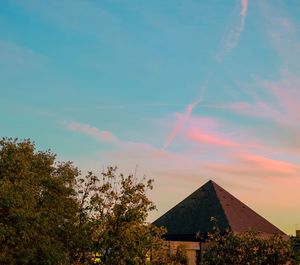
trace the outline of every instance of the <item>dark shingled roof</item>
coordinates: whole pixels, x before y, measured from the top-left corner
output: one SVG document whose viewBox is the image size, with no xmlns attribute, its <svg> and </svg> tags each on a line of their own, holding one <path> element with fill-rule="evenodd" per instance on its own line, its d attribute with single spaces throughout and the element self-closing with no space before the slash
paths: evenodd
<svg viewBox="0 0 300 265">
<path fill-rule="evenodd" d="M 163 226 L 167 229 L 167 233 L 164 237 L 168 240 L 191 241 L 195 241 L 195 236 L 197 232 L 206 233 L 212 231 L 213 225 L 211 221 L 211 217 L 215 217 L 220 230 L 225 232 L 228 228 L 234 232 L 243 232 L 251 229 L 268 234 L 276 234 L 285 235 L 284 233 L 265 219 L 214 182 L 210 180 L 205 184 L 174 207 L 155 221 L 153 224 L 160 227 Z"/>
</svg>

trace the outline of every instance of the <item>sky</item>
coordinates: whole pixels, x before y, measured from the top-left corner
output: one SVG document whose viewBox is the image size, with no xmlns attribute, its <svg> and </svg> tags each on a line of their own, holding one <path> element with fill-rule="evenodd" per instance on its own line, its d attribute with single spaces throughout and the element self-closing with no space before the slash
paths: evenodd
<svg viewBox="0 0 300 265">
<path fill-rule="evenodd" d="M 61 0 L 57 1 L 23 0 L 2 0 L 0 7 L 0 137 L 31 138 L 40 150 L 51 149 L 61 161 L 73 161 L 84 173 L 88 170 L 101 172 L 108 166 L 118 166 L 120 172 L 154 179 L 154 189 L 149 195 L 159 210 L 149 215 L 149 222 L 154 220 L 210 179 L 217 183 L 288 234 L 294 234 L 296 228 L 300 229 L 300 45 L 300 6 L 298 0 L 233 0 L 223 1 L 213 0 L 193 1 L 166 0 L 162 1 L 116 0 Z"/>
</svg>

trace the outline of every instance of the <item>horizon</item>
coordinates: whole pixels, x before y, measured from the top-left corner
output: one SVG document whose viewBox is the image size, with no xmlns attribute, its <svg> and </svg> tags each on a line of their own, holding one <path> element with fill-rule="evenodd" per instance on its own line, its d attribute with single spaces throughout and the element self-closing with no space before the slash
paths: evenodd
<svg viewBox="0 0 300 265">
<path fill-rule="evenodd" d="M 36 142 L 38 149 L 44 150 L 50 148 L 60 161 L 73 161 L 84 173 L 88 170 L 99 172 L 109 165 L 116 165 L 120 172 L 154 178 L 154 190 L 149 194 L 159 210 L 149 215 L 149 222 L 153 221 L 194 191 L 211 179 L 287 234 L 293 234 L 300 223 L 299 189 L 300 185 L 300 124 L 300 31 L 300 5 L 294 0 L 287 2 L 283 0 L 233 0 L 224 2 L 216 1 L 153 1 L 149 2 L 109 0 L 98 2 L 74 0 L 43 2 L 35 0 L 7 0 L 0 3 L 0 92 L 1 137 L 28 138 Z"/>
</svg>

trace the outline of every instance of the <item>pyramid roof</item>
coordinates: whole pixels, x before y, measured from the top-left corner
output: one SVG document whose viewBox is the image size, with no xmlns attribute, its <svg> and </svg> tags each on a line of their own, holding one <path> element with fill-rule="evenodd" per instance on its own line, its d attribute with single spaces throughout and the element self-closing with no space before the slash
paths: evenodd
<svg viewBox="0 0 300 265">
<path fill-rule="evenodd" d="M 212 216 L 217 220 L 217 224 L 221 231 L 226 232 L 228 229 L 234 232 L 244 232 L 250 229 L 252 229 L 265 234 L 276 234 L 285 235 L 283 232 L 232 195 L 214 182 L 210 180 L 155 221 L 154 224 L 159 227 L 164 226 L 167 230 L 165 237 L 168 240 L 195 241 L 197 232 L 204 233 L 212 232 L 214 224 L 211 220 Z"/>
</svg>

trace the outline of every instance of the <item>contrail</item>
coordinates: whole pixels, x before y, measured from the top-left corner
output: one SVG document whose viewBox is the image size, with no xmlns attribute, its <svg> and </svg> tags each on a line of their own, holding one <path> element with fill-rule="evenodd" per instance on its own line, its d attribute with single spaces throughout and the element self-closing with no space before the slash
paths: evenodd
<svg viewBox="0 0 300 265">
<path fill-rule="evenodd" d="M 248 0 L 241 0 L 241 6 L 240 19 L 238 25 L 227 34 L 225 38 L 224 48 L 221 52 L 219 56 L 217 56 L 217 60 L 220 62 L 222 62 L 224 58 L 231 50 L 237 46 L 240 38 L 241 33 L 244 31 L 245 24 L 245 20 L 247 15 L 248 5 Z"/>
<path fill-rule="evenodd" d="M 166 141 L 162 149 L 163 150 L 165 150 L 173 142 L 177 135 L 182 129 L 190 117 L 193 111 L 200 103 L 204 98 L 207 88 L 208 84 L 210 80 L 213 75 L 213 71 L 211 69 L 206 75 L 206 79 L 202 82 L 205 83 L 201 86 L 199 96 L 191 103 L 186 106 L 185 111 L 180 118 L 175 124 L 171 132 L 167 137 Z"/>
<path fill-rule="evenodd" d="M 194 108 L 199 104 L 200 100 L 199 100 L 187 105 L 187 106 L 183 115 L 175 124 L 171 132 L 167 138 L 165 144 L 162 149 L 165 150 L 173 141 L 177 135 L 181 130 L 189 118 Z"/>
<path fill-rule="evenodd" d="M 248 4 L 248 0 L 242 0 L 242 10 L 240 15 L 243 17 L 246 17 L 247 13 Z"/>
<path fill-rule="evenodd" d="M 202 86 L 202 90 L 199 98 L 187 106 L 183 115 L 175 124 L 171 132 L 168 136 L 162 150 L 164 150 L 173 142 L 177 135 L 182 129 L 190 117 L 192 113 L 194 108 L 199 104 L 204 97 L 206 92 L 207 86 L 213 74 L 213 70 L 209 72 L 206 82 L 204 86 Z M 245 24 L 245 20 L 247 15 L 248 4 L 248 0 L 241 0 L 241 4 L 240 21 L 237 27 L 228 34 L 227 35 L 225 41 L 225 48 L 218 57 L 217 60 L 221 62 L 226 55 L 237 45 L 241 34 L 243 32 Z"/>
</svg>

